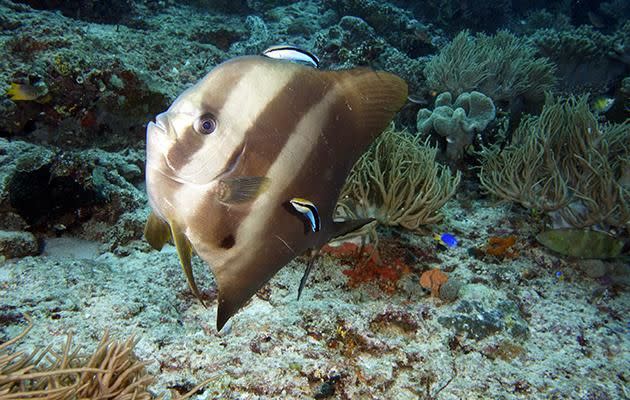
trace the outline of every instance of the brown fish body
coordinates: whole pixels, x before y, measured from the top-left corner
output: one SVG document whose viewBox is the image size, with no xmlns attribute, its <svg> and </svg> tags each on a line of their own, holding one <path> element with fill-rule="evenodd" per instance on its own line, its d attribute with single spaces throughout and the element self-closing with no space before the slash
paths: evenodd
<svg viewBox="0 0 630 400">
<path fill-rule="evenodd" d="M 382 131 L 407 98 L 406 84 L 395 75 L 364 69 L 332 72 L 319 70 L 283 61 L 253 56 L 233 59 L 218 66 L 196 85 L 182 94 L 147 130 L 147 189 L 154 213 L 175 232 L 180 231 L 198 255 L 209 264 L 216 278 L 219 291 L 218 329 L 243 306 L 251 296 L 288 262 L 310 249 L 318 249 L 332 238 L 362 224 L 333 222 L 333 212 L 341 189 L 353 164 L 377 135 Z M 293 198 L 305 198 L 317 206 L 322 228 L 314 233 L 306 219 L 288 203 Z M 200 117 L 209 115 L 216 123 L 216 130 L 205 136 L 194 129 Z M 253 196 L 248 184 L 264 182 Z M 240 187 L 248 196 L 232 193 Z"/>
</svg>

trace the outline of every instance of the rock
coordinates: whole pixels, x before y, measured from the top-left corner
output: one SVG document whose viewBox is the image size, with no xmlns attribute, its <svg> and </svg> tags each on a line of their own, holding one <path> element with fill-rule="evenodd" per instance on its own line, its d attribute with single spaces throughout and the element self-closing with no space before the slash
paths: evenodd
<svg viewBox="0 0 630 400">
<path fill-rule="evenodd" d="M 630 263 L 621 261 L 610 264 L 608 271 L 612 282 L 617 285 L 630 286 Z"/>
<path fill-rule="evenodd" d="M 39 254 L 39 248 L 37 240 L 33 234 L 23 231 L 8 231 L 0 230 L 0 255 L 6 258 L 19 258 Z"/>
<path fill-rule="evenodd" d="M 526 339 L 529 334 L 528 324 L 521 315 L 517 304 L 500 292 L 479 284 L 468 284 L 460 291 L 461 299 L 459 304 L 452 315 L 437 318 L 439 323 L 454 330 L 459 334 L 464 334 L 468 337 L 475 340 L 481 340 L 503 331 L 513 339 Z"/>
<path fill-rule="evenodd" d="M 607 273 L 609 269 L 608 265 L 604 262 L 600 260 L 594 259 L 588 259 L 580 262 L 579 267 L 588 277 L 593 278 L 599 278 L 603 276 Z"/>
<path fill-rule="evenodd" d="M 462 281 L 451 277 L 448 281 L 441 286 L 439 290 L 439 294 L 438 296 L 442 301 L 449 302 L 455 301 L 457 299 L 460 289 L 463 285 Z"/>
<path fill-rule="evenodd" d="M 0 212 L 0 230 L 16 231 L 20 231 L 26 228 L 28 224 L 27 224 L 25 220 L 16 213 L 9 211 L 5 212 Z"/>
</svg>

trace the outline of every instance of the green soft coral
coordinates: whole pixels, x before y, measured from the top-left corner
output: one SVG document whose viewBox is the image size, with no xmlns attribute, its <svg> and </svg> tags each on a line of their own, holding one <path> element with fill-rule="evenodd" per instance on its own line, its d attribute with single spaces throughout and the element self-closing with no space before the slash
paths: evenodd
<svg viewBox="0 0 630 400">
<path fill-rule="evenodd" d="M 599 125 L 596 116 L 590 111 L 587 96 L 560 98 L 549 96 L 539 117 L 529 117 L 524 119 L 514 133 L 511 143 L 502 149 L 497 146 L 483 150 L 482 163 L 479 175 L 482 187 L 489 193 L 503 200 L 518 203 L 526 208 L 547 212 L 557 227 L 588 227 L 599 224 L 623 227 L 628 227 L 630 219 L 630 181 L 628 174 L 630 163 L 630 120 L 620 124 Z"/>
<path fill-rule="evenodd" d="M 357 161 L 350 174 L 342 191 L 338 205 L 338 216 L 346 218 L 374 218 L 381 224 L 391 226 L 400 226 L 409 230 L 420 230 L 422 226 L 438 222 L 441 218 L 439 211 L 446 202 L 454 195 L 461 178 L 460 171 L 452 175 L 448 167 L 442 166 L 435 161 L 437 149 L 427 145 L 423 145 L 418 142 L 419 138 L 406 132 L 396 131 L 392 126 L 380 135 L 365 154 Z"/>
<path fill-rule="evenodd" d="M 529 100 L 541 100 L 544 96 L 544 92 L 551 89 L 554 83 L 554 64 L 546 58 L 536 56 L 536 49 L 525 41 L 506 31 L 501 31 L 491 37 L 482 33 L 472 37 L 468 31 L 462 31 L 434 57 L 426 65 L 424 70 L 429 88 L 441 92 L 447 91 L 458 97 L 463 92 L 478 91 L 484 93 L 495 101 L 511 102 L 515 97 L 522 96 Z"/>
</svg>

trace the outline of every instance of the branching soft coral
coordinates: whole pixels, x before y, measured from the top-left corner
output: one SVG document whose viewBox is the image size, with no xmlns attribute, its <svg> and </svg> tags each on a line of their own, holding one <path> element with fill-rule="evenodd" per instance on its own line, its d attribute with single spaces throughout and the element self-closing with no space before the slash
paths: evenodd
<svg viewBox="0 0 630 400">
<path fill-rule="evenodd" d="M 545 91 L 553 87 L 555 66 L 547 58 L 535 57 L 535 48 L 507 31 L 501 31 L 491 37 L 481 33 L 471 37 L 468 31 L 462 31 L 434 57 L 427 64 L 424 71 L 430 88 L 440 92 L 448 91 L 455 97 L 464 92 L 477 91 L 484 93 L 496 101 L 509 101 L 520 96 L 533 100 L 542 99 Z"/>
<path fill-rule="evenodd" d="M 438 222 L 442 218 L 438 211 L 453 195 L 461 177 L 459 172 L 452 176 L 449 169 L 435 162 L 437 149 L 426 145 L 420 145 L 416 136 L 390 128 L 383 132 L 366 153 L 356 163 L 342 191 L 338 205 L 338 215 L 345 217 L 363 218 L 372 217 L 383 225 L 398 226 L 411 230 L 418 230 L 421 226 Z"/>
<path fill-rule="evenodd" d="M 20 351 L 12 352 L 7 349 L 27 336 L 33 325 L 28 317 L 29 325 L 20 335 L 0 345 L 0 399 L 92 399 L 141 400 L 154 398 L 147 388 L 155 379 L 145 371 L 145 363 L 138 360 L 132 352 L 137 340 L 132 337 L 123 342 L 111 340 L 106 332 L 96 349 L 89 357 L 81 355 L 81 347 L 72 348 L 72 335 L 68 334 L 67 340 L 60 352 L 54 351 L 50 346 L 42 350 L 36 350 L 29 354 Z M 195 394 L 206 381 L 179 399 L 185 399 Z"/>
<path fill-rule="evenodd" d="M 546 212 L 556 219 L 555 224 L 560 226 L 586 227 L 602 223 L 617 226 L 626 226 L 630 219 L 630 187 L 628 176 L 630 153 L 630 122 L 614 125 L 599 125 L 596 117 L 589 109 L 587 97 L 556 99 L 549 95 L 541 115 L 524 119 L 515 132 L 511 144 L 503 149 L 495 148 L 485 149 L 479 177 L 482 185 L 488 192 L 504 200 L 520 203 L 524 207 Z"/>
</svg>

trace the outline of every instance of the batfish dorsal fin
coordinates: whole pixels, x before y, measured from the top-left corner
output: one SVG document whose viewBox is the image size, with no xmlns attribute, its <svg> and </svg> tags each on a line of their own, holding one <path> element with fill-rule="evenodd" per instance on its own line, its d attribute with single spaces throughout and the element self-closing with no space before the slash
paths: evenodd
<svg viewBox="0 0 630 400">
<path fill-rule="evenodd" d="M 367 68 L 357 68 L 351 70 L 339 72 L 327 72 L 332 74 L 336 73 L 341 84 L 346 97 L 347 105 L 356 117 L 357 129 L 370 135 L 367 145 L 386 128 L 396 113 L 406 102 L 408 94 L 407 83 L 397 75 L 382 71 L 377 71 Z"/>
<path fill-rule="evenodd" d="M 161 250 L 171 237 L 170 229 L 167 223 L 162 220 L 156 215 L 152 211 L 149 216 L 145 225 L 144 231 L 144 235 L 148 243 L 156 250 Z"/>
<path fill-rule="evenodd" d="M 170 222 L 171 232 L 181 265 L 186 277 L 189 287 L 197 299 L 201 302 L 204 307 L 206 306 L 197 287 L 195 282 L 191 264 L 193 251 L 192 246 L 182 231 L 174 224 Z"/>
</svg>

